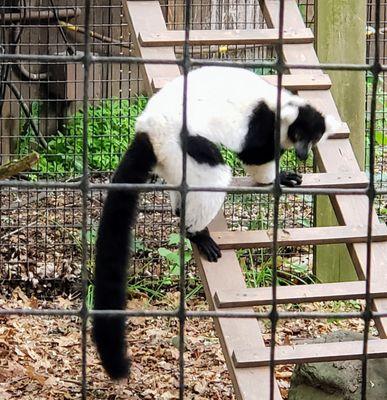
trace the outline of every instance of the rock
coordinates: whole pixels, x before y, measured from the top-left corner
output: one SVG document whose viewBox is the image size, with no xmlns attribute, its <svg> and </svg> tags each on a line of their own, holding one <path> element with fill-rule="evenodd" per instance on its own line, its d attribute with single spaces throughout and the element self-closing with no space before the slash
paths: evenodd
<svg viewBox="0 0 387 400">
<path fill-rule="evenodd" d="M 360 400 L 361 396 L 362 364 L 360 360 L 355 360 L 351 361 L 341 361 L 318 363 L 308 363 L 296 366 L 292 377 L 289 395 L 289 400 Z M 368 360 L 367 387 L 367 400 L 378 400 L 387 399 L 387 359 L 374 359 Z M 335 332 L 331 334 L 306 343 L 320 343 L 339 342 L 355 340 L 363 340 L 363 335 L 358 333 L 350 332 Z"/>
</svg>

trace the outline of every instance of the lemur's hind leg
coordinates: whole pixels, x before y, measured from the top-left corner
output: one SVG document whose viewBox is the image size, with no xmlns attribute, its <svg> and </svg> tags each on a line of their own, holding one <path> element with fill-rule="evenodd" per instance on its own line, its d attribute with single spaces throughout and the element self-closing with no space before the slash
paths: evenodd
<svg viewBox="0 0 387 400">
<path fill-rule="evenodd" d="M 224 192 L 192 192 L 187 195 L 186 208 L 186 216 L 187 236 L 192 242 L 196 244 L 200 252 L 211 262 L 216 262 L 221 256 L 221 252 L 218 245 L 216 243 L 210 236 L 207 226 L 217 214 L 223 205 L 225 194 Z"/>
<path fill-rule="evenodd" d="M 200 252 L 211 262 L 216 262 L 221 256 L 221 252 L 219 247 L 215 241 L 211 237 L 207 227 L 200 231 L 193 233 L 187 232 L 187 236 L 192 242 L 196 244 Z"/>
<path fill-rule="evenodd" d="M 188 193 L 186 201 L 186 218 L 187 236 L 192 242 L 196 244 L 200 252 L 211 262 L 215 262 L 222 256 L 219 247 L 211 237 L 207 228 L 208 224 L 213 220 L 222 207 L 226 192 L 206 192 L 196 191 Z M 232 176 L 230 168 L 226 164 L 221 164 L 214 166 L 197 165 L 188 163 L 188 181 L 190 185 L 220 187 L 226 187 L 230 184 Z"/>
<path fill-rule="evenodd" d="M 212 220 L 222 206 L 224 199 L 225 193 L 192 192 L 187 195 L 186 206 L 186 215 L 187 237 L 189 239 L 198 246 L 199 251 L 206 256 L 209 261 L 214 262 L 222 256 L 219 248 L 215 241 L 210 236 L 207 226 Z M 181 196 L 179 192 L 175 191 L 169 191 L 172 211 L 176 216 L 181 216 Z"/>
<path fill-rule="evenodd" d="M 185 205 L 185 224 L 187 231 L 187 236 L 192 242 L 196 244 L 201 253 L 211 262 L 216 261 L 221 255 L 219 247 L 210 236 L 208 231 L 207 226 L 214 218 L 222 207 L 225 195 L 225 192 L 210 192 L 192 191 L 187 194 Z M 187 160 L 187 183 L 189 186 L 204 187 L 228 187 L 231 181 L 232 175 L 230 168 L 224 164 L 219 151 L 214 144 L 199 137 L 191 137 Z M 159 169 L 159 173 L 170 185 L 180 185 L 182 177 L 182 168 L 180 154 L 180 149 L 175 149 L 176 157 L 163 159 L 163 165 Z M 170 193 L 172 207 L 174 212 L 182 215 L 181 194 L 175 191 Z M 169 153 L 172 149 L 168 148 Z"/>
</svg>

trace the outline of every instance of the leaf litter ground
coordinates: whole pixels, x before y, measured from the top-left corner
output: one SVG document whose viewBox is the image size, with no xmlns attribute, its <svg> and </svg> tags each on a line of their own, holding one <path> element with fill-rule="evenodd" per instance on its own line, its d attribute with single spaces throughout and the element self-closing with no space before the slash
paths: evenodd
<svg viewBox="0 0 387 400">
<path fill-rule="evenodd" d="M 4 400 L 13 399 L 37 399 L 48 400 L 80 398 L 81 380 L 81 323 L 78 317 L 56 317 L 0 316 L 0 398 Z M 178 399 L 179 374 L 178 321 L 174 319 L 156 318 L 129 318 L 127 338 L 133 362 L 131 380 L 113 384 L 104 373 L 90 338 L 90 323 L 87 328 L 87 370 L 88 398 L 105 400 L 142 399 Z M 187 319 L 185 346 L 185 398 L 198 400 L 211 399 L 234 399 L 233 390 L 220 345 L 211 319 Z M 338 329 L 362 332 L 363 324 L 360 320 L 337 321 L 311 320 L 283 320 L 278 325 L 277 344 L 294 344 L 303 339 L 317 337 Z M 43 309 L 54 308 L 71 309 L 80 306 L 79 300 L 71 296 L 59 296 L 50 301 L 39 300 L 32 296 L 28 297 L 19 287 L 7 296 L 1 296 L 0 308 L 22 308 Z M 178 293 L 169 292 L 161 301 L 150 301 L 146 296 L 140 295 L 128 301 L 128 309 L 174 309 L 178 304 Z M 318 303 L 298 307 L 291 310 L 316 311 L 352 310 L 363 306 L 359 303 L 332 302 L 326 305 Z M 293 366 L 285 365 L 276 368 L 276 374 L 281 392 L 286 400 Z M 187 305 L 190 310 L 207 310 L 206 302 L 200 295 L 189 301 Z M 269 345 L 270 335 L 269 321 L 262 321 L 265 343 Z"/>
<path fill-rule="evenodd" d="M 0 269 L 4 287 L 0 294 L 0 308 L 56 308 L 67 309 L 80 307 L 79 282 L 82 251 L 80 238 L 81 226 L 81 198 L 78 192 L 62 190 L 47 191 L 41 190 L 27 191 L 2 191 L 0 201 L 2 209 L 0 231 Z M 80 398 L 81 380 L 81 321 L 75 317 L 60 317 L 0 316 L 0 399 L 35 399 L 48 400 Z M 90 323 L 87 328 L 87 356 L 88 398 L 106 400 L 135 399 L 177 399 L 179 382 L 178 321 L 173 319 L 151 318 L 131 318 L 128 322 L 128 342 L 133 361 L 131 380 L 117 384 L 111 382 L 104 373 L 90 338 Z M 185 359 L 186 399 L 234 399 L 232 385 L 212 319 L 187 319 L 186 328 Z M 143 196 L 137 228 L 138 238 L 133 274 L 139 273 L 156 281 L 168 271 L 168 264 L 158 256 L 158 248 L 167 245 L 169 236 L 177 225 L 177 220 L 172 215 L 166 194 L 150 194 Z M 226 204 L 225 213 L 232 229 L 268 229 L 272 220 L 272 209 L 269 196 L 233 195 Z M 285 320 L 278 323 L 277 344 L 296 344 L 304 339 L 317 337 L 338 329 L 362 332 L 363 324 L 360 320 L 336 321 L 334 320 Z M 280 220 L 283 226 L 305 226 L 312 221 L 312 208 L 309 200 L 299 196 L 289 196 L 281 206 Z M 133 309 L 175 309 L 178 304 L 178 294 L 171 288 L 162 291 L 162 295 L 152 299 L 143 294 L 132 294 L 127 307 Z M 361 302 L 332 302 L 328 304 L 319 303 L 285 308 L 294 311 L 352 311 L 363 307 Z M 90 241 L 98 220 L 102 201 L 101 192 L 91 194 L 89 199 L 88 232 Z M 312 258 L 309 248 L 297 249 L 289 248 L 284 256 L 290 262 L 311 266 Z M 276 375 L 283 398 L 287 397 L 293 365 L 276 367 Z M 187 307 L 192 310 L 207 310 L 203 295 L 188 300 Z M 67 295 L 64 290 L 54 297 L 51 282 L 69 283 Z M 266 346 L 270 340 L 270 325 L 267 320 L 261 323 Z M 268 253 L 252 259 L 250 267 L 259 268 L 262 257 L 270 262 Z M 18 284 L 21 280 L 33 287 L 28 297 Z M 196 275 L 191 262 L 189 276 Z"/>
</svg>

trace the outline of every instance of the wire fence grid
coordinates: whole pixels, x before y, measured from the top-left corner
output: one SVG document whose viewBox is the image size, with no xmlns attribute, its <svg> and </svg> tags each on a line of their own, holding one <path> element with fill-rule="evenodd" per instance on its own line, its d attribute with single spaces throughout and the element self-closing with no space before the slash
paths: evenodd
<svg viewBox="0 0 387 400">
<path fill-rule="evenodd" d="M 87 399 L 87 320 L 98 312 L 88 309 L 86 302 L 95 235 L 105 191 L 117 189 L 117 185 L 109 184 L 109 177 L 134 135 L 134 121 L 146 103 L 140 69 L 142 63 L 149 62 L 164 64 L 164 60 L 142 60 L 133 56 L 133 44 L 120 1 L 63 1 L 60 6 L 53 1 L 37 6 L 21 1 L 4 2 L 0 6 L 0 155 L 2 163 L 34 150 L 42 156 L 36 169 L 19 176 L 17 181 L 0 182 L 0 269 L 3 281 L 8 283 L 25 281 L 35 286 L 43 284 L 43 293 L 55 281 L 78 281 L 81 275 L 82 307 L 74 310 L 0 310 L 0 315 L 75 315 L 82 319 L 82 398 Z M 372 207 L 374 203 L 381 221 L 386 221 L 387 209 L 384 165 L 386 129 L 386 87 L 384 79 L 386 59 L 386 7 L 381 7 L 381 0 L 369 0 L 367 6 L 367 64 L 318 66 L 327 70 L 364 70 L 367 74 L 367 134 L 366 159 L 371 183 L 366 190 L 324 190 L 281 189 L 278 180 L 269 188 L 231 188 L 225 204 L 225 212 L 231 229 L 267 229 L 273 227 L 314 226 L 313 206 L 315 194 L 352 194 L 367 195 L 369 199 L 366 294 L 365 311 L 356 313 L 290 313 L 277 310 L 276 284 L 279 271 L 277 255 L 284 251 L 289 262 L 312 266 L 312 247 L 279 249 L 275 229 L 272 250 L 244 255 L 249 268 L 264 262 L 270 265 L 273 301 L 271 311 L 264 313 L 235 313 L 187 310 L 185 303 L 187 280 L 193 268 L 185 269 L 184 250 L 184 205 L 180 227 L 180 271 L 177 285 L 181 294 L 179 308 L 175 311 L 128 310 L 123 313 L 128 316 L 166 317 L 178 318 L 180 324 L 179 395 L 184 399 L 184 325 L 187 318 L 202 317 L 249 318 L 270 319 L 272 326 L 270 381 L 271 391 L 270 399 L 274 398 L 274 381 L 275 340 L 277 321 L 286 318 L 361 318 L 365 321 L 362 381 L 362 399 L 366 399 L 367 349 L 370 320 L 387 315 L 372 311 L 370 289 Z M 282 40 L 275 46 L 190 46 L 187 41 L 191 29 L 266 28 L 258 1 L 234 2 L 212 2 L 208 0 L 187 0 L 181 3 L 160 1 L 168 29 L 184 29 L 186 37 L 184 46 L 174 48 L 184 75 L 195 66 L 222 63 L 247 65 L 260 74 L 277 73 L 279 83 L 289 67 L 281 58 Z M 156 251 L 166 245 L 176 223 L 164 190 L 169 188 L 156 180 L 147 185 L 123 185 L 128 190 L 144 191 L 134 245 L 133 275 L 159 279 L 170 266 Z M 314 0 L 298 0 L 300 8 L 308 27 L 315 27 Z M 225 152 L 237 175 L 242 173 L 240 166 L 232 154 Z M 309 173 L 315 169 L 311 158 L 302 168 Z M 187 193 L 184 178 L 181 186 L 172 189 L 181 191 L 183 200 Z M 284 21 L 284 1 L 280 0 L 280 27 Z M 284 163 L 296 168 L 294 157 L 290 154 Z M 276 163 L 277 173 L 280 166 L 279 149 L 277 145 Z M 280 96 L 278 96 L 277 129 L 280 116 Z M 108 309 L 105 314 L 120 313 Z M 183 128 L 183 144 L 187 133 Z M 211 191 L 210 187 L 195 190 Z M 280 137 L 276 128 L 276 143 Z"/>
<path fill-rule="evenodd" d="M 8 76 L 9 83 L 16 85 L 28 104 L 31 114 L 29 119 L 19 111 L 18 100 L 11 93 L 6 103 L 11 109 L 6 121 L 20 125 L 20 137 L 17 130 L 2 129 L 2 160 L 37 149 L 42 157 L 35 171 L 26 174 L 26 179 L 42 179 L 62 181 L 79 179 L 81 174 L 81 149 L 82 115 L 79 111 L 83 84 L 83 73 L 81 64 L 72 65 L 70 71 L 64 71 L 66 65 L 51 64 L 41 61 L 31 60 L 32 54 L 58 54 L 62 57 L 82 57 L 82 7 L 68 2 L 59 11 L 70 15 L 79 14 L 75 23 L 62 22 L 60 31 L 48 21 L 29 21 L 27 16 L 50 12 L 50 7 L 26 7 L 26 16 L 17 29 L 21 34 L 13 55 L 21 57 L 27 54 L 30 58 L 14 65 Z M 49 286 L 73 281 L 78 275 L 81 260 L 80 231 L 81 199 L 80 192 L 58 187 L 54 192 L 45 189 L 25 190 L 12 188 L 2 191 L 4 221 L 2 227 L 6 237 L 12 236 L 12 243 L 2 245 L 1 271 L 4 279 L 14 282 L 24 281 L 28 284 Z M 94 62 L 91 69 L 88 113 L 90 121 L 88 133 L 90 150 L 89 165 L 92 181 L 106 182 L 132 137 L 135 118 L 144 106 L 146 99 L 141 96 L 142 82 L 138 64 L 102 63 Z M 158 253 L 158 249 L 165 247 L 176 223 L 164 192 L 154 192 L 144 197 L 136 233 L 134 275 L 155 279 L 170 272 L 167 263 Z M 108 58 L 132 54 L 132 44 L 119 2 L 92 6 L 92 55 Z M 203 29 L 218 29 L 223 26 L 244 27 L 264 27 L 264 21 L 257 2 L 222 6 L 202 1 L 193 3 L 191 27 Z M 226 207 L 232 229 L 260 228 L 270 227 L 270 212 L 260 211 L 272 207 L 269 195 L 229 195 Z M 274 60 L 274 49 L 266 46 L 236 46 L 225 49 L 220 46 L 196 46 L 190 48 L 191 56 L 201 59 L 216 60 Z M 312 225 L 312 196 L 290 196 L 282 200 L 282 226 Z M 95 190 L 90 193 L 89 239 L 91 251 L 102 200 L 102 191 Z M 184 4 L 164 4 L 162 6 L 169 28 L 177 29 L 183 26 Z M 293 256 L 296 261 L 311 265 L 311 248 L 295 250 Z M 243 170 L 232 155 L 228 155 L 238 174 Z M 261 260 L 263 255 L 249 254 L 250 259 Z M 40 37 L 36 38 L 35 26 L 41 27 Z M 267 73 L 271 68 L 256 68 L 261 73 Z M 226 26 L 222 21 L 227 14 L 231 15 Z M 7 36 L 6 25 L 4 20 L 3 37 Z M 176 53 L 181 55 L 182 49 L 176 47 Z M 67 84 L 61 78 L 66 72 Z M 73 36 L 75 27 L 79 36 Z M 297 215 L 291 211 L 297 206 Z M 265 252 L 265 259 L 271 257 Z M 294 163 L 294 157 L 288 161 Z"/>
</svg>

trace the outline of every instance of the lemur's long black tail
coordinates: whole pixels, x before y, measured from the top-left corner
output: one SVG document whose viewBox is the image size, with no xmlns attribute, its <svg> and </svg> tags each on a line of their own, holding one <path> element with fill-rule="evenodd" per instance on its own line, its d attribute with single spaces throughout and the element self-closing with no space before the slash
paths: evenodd
<svg viewBox="0 0 387 400">
<path fill-rule="evenodd" d="M 126 286 L 130 236 L 130 231 L 135 222 L 137 204 L 139 196 L 138 192 L 125 190 L 109 190 L 104 206 L 99 228 L 96 246 L 94 310 L 124 310 L 126 305 Z M 127 348 L 125 338 L 125 317 L 109 316 L 94 316 L 93 335 L 103 366 L 111 378 L 115 379 L 124 378 L 129 374 L 130 362 L 126 354 Z M 137 133 L 135 140 L 128 150 L 115 173 L 113 183 L 144 183 L 148 178 L 149 174 L 157 162 L 152 145 L 147 134 L 143 133 Z"/>
</svg>

